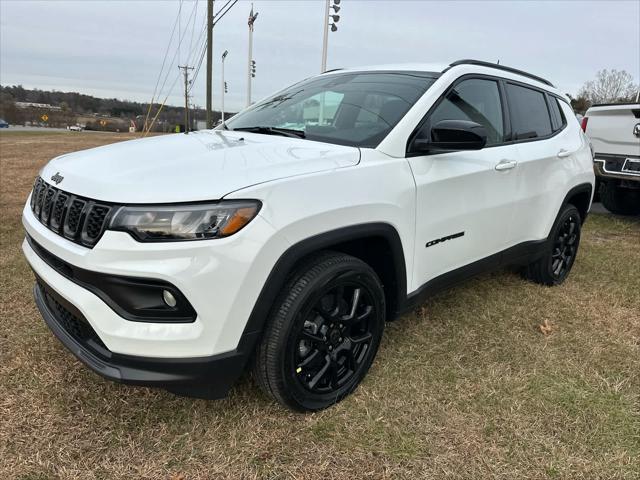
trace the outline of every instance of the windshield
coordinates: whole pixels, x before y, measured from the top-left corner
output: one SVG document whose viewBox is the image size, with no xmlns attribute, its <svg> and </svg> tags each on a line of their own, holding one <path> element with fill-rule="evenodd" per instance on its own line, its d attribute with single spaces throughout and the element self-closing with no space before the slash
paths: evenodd
<svg viewBox="0 0 640 480">
<path fill-rule="evenodd" d="M 359 72 L 324 75 L 306 80 L 292 86 L 236 115 L 225 124 L 227 128 L 275 134 L 277 129 L 285 129 L 291 133 L 297 132 L 308 139 L 337 144 L 361 147 L 376 147 L 437 78 L 437 74 L 425 72 Z"/>
</svg>

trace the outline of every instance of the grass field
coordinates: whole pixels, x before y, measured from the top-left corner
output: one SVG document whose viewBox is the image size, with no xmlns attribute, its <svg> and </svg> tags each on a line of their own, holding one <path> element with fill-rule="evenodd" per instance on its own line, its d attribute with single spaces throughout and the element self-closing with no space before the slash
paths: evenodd
<svg viewBox="0 0 640 480">
<path fill-rule="evenodd" d="M 640 479 L 640 220 L 592 214 L 585 225 L 580 253 L 569 280 L 560 288 L 544 288 L 524 281 L 515 273 L 501 272 L 484 276 L 432 299 L 416 312 L 388 325 L 380 352 L 364 384 L 344 402 L 326 411 L 310 415 L 293 414 L 272 403 L 245 377 L 227 400 L 212 402 L 177 397 L 161 391 L 128 387 L 106 382 L 76 361 L 47 330 L 33 303 L 31 295 L 33 277 L 19 249 L 23 236 L 19 215 L 37 172 L 48 159 L 62 153 L 125 139 L 130 135 L 22 134 L 0 134 L 2 295 L 0 301 L 0 478 L 5 479 L 194 479 L 243 478 L 350 479 L 360 478 L 543 479 Z M 540 328 L 543 323 L 551 329 L 545 335 Z"/>
</svg>

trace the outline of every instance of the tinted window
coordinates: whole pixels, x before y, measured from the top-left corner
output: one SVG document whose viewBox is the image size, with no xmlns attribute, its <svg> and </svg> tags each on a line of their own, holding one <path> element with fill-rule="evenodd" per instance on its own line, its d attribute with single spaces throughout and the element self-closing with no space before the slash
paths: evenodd
<svg viewBox="0 0 640 480">
<path fill-rule="evenodd" d="M 552 134 L 552 129 L 551 120 L 544 94 L 539 91 L 513 84 L 507 84 L 507 90 L 512 126 L 512 132 L 514 140 L 526 139 L 546 136 Z"/>
<path fill-rule="evenodd" d="M 238 114 L 226 123 L 228 129 L 258 127 L 285 128 L 304 132 L 307 139 L 361 147 L 376 147 L 433 83 L 438 75 L 425 72 L 360 72 L 323 75 L 296 84 Z"/>
<path fill-rule="evenodd" d="M 461 82 L 453 88 L 431 114 L 427 124 L 429 129 L 441 120 L 467 120 L 475 122 L 484 126 L 487 132 L 487 146 L 503 143 L 504 137 L 502 110 L 498 85 L 496 81 L 477 79 L 469 79 Z"/>
<path fill-rule="evenodd" d="M 558 109 L 557 103 L 555 103 L 553 98 L 547 96 L 547 99 L 549 110 L 551 116 L 552 130 L 557 131 L 560 127 L 560 115 Z"/>
<path fill-rule="evenodd" d="M 566 120 L 563 113 L 561 108 L 558 102 L 559 102 L 557 98 L 548 95 L 550 109 L 552 118 L 553 128 L 554 131 L 557 131 L 563 128 L 564 125 L 566 125 Z"/>
</svg>

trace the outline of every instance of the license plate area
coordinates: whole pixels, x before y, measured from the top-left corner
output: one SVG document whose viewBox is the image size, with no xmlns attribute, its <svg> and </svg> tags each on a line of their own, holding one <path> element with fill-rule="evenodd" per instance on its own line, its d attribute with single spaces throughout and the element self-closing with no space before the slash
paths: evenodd
<svg viewBox="0 0 640 480">
<path fill-rule="evenodd" d="M 640 175 L 640 159 L 638 159 L 626 158 L 624 163 L 622 167 L 622 172 L 635 174 Z"/>
</svg>

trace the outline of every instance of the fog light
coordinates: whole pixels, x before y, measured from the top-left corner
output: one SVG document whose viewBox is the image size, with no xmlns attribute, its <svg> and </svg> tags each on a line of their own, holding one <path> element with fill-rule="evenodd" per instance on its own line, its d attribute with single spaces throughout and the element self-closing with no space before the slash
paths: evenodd
<svg viewBox="0 0 640 480">
<path fill-rule="evenodd" d="M 177 303 L 176 299 L 173 294 L 169 291 L 167 290 L 163 290 L 163 294 L 162 292 L 164 302 L 170 307 L 175 307 Z"/>
</svg>

